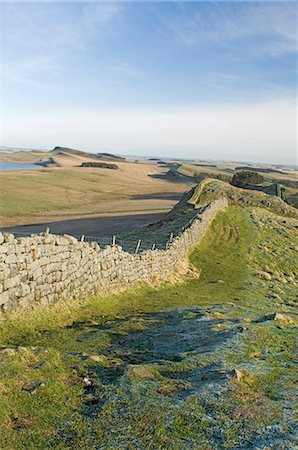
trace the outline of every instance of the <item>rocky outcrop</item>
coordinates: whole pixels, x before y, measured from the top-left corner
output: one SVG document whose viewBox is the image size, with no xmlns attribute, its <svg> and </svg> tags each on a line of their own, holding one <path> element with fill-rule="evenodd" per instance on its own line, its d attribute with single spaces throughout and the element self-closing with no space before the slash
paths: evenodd
<svg viewBox="0 0 298 450">
<path fill-rule="evenodd" d="M 3 312 L 9 312 L 20 308 L 31 307 L 38 304 L 45 305 L 57 302 L 62 299 L 74 299 L 95 294 L 101 294 L 122 288 L 130 287 L 140 282 L 164 280 L 179 272 L 179 268 L 187 255 L 205 231 L 217 212 L 228 205 L 227 200 L 221 199 L 211 203 L 196 217 L 188 228 L 171 242 L 165 250 L 149 250 L 136 254 L 127 253 L 119 246 L 108 246 L 102 249 L 95 243 L 82 242 L 71 236 L 59 236 L 46 233 L 29 237 L 15 238 L 12 234 L 0 233 L 0 307 Z"/>
<path fill-rule="evenodd" d="M 55 159 L 51 157 L 46 157 L 42 158 L 36 162 L 35 163 L 36 165 L 40 165 L 46 167 L 55 166 L 59 166 L 59 165 Z"/>
<path fill-rule="evenodd" d="M 125 158 L 121 156 L 109 153 L 104 152 L 102 153 L 97 153 L 97 157 L 101 159 L 109 160 L 120 161 L 125 161 Z"/>
<path fill-rule="evenodd" d="M 108 169 L 112 169 L 116 170 L 120 168 L 115 164 L 111 163 L 97 162 L 83 162 L 81 165 L 81 167 L 90 167 Z"/>
</svg>

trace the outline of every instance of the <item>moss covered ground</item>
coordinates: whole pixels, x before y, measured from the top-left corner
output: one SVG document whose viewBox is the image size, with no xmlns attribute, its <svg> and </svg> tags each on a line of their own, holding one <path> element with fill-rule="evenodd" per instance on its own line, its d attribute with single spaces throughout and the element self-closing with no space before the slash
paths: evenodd
<svg viewBox="0 0 298 450">
<path fill-rule="evenodd" d="M 294 418 L 295 390 L 295 340 L 297 329 L 297 283 L 298 269 L 295 263 L 298 248 L 297 237 L 297 221 L 257 208 L 231 207 L 217 216 L 191 256 L 191 263 L 201 271 L 200 279 L 189 278 L 175 285 L 165 284 L 159 287 L 142 287 L 105 298 L 83 299 L 75 304 L 63 303 L 50 308 L 13 314 L 0 324 L 0 448 L 7 449 L 207 449 L 294 449 L 297 445 Z"/>
</svg>

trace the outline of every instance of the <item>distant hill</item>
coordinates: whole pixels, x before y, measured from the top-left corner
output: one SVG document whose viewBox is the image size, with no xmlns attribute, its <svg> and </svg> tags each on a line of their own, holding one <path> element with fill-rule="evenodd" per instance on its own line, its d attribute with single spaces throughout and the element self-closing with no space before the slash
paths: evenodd
<svg viewBox="0 0 298 450">
<path fill-rule="evenodd" d="M 181 182 L 182 183 L 192 182 L 196 182 L 196 179 L 190 176 L 182 174 L 178 172 L 173 168 L 171 168 L 164 176 L 166 180 L 177 183 Z"/>
<path fill-rule="evenodd" d="M 66 147 L 57 146 L 52 150 L 49 152 L 52 153 L 59 155 L 65 155 L 63 156 L 70 155 L 77 156 L 95 158 L 93 159 L 98 159 L 97 155 L 96 154 L 90 153 L 83 151 Z"/>
<path fill-rule="evenodd" d="M 121 156 L 109 153 L 105 153 L 105 152 L 103 153 L 97 153 L 97 156 L 98 158 L 108 160 L 106 159 L 120 161 L 125 161 L 125 158 Z"/>
<path fill-rule="evenodd" d="M 106 160 L 125 161 L 125 158 L 120 156 L 109 153 L 96 153 L 98 154 L 83 151 L 66 147 L 58 146 L 57 146 L 52 150 L 49 152 L 57 155 L 64 156 L 77 156 L 81 157 L 86 158 L 86 157 L 94 159 Z"/>
<path fill-rule="evenodd" d="M 24 148 L 8 147 L 4 146 L 0 146 L 0 152 L 1 154 L 5 153 L 6 154 L 23 153 L 28 153 L 32 154 L 37 153 L 35 154 L 45 153 L 48 151 L 44 149 L 38 149 Z"/>
<path fill-rule="evenodd" d="M 255 167 L 251 166 L 238 166 L 233 170 L 238 171 L 238 170 L 245 171 L 251 171 L 268 173 L 272 173 L 287 174 L 287 172 L 271 168 L 266 167 L 266 168 Z"/>
</svg>

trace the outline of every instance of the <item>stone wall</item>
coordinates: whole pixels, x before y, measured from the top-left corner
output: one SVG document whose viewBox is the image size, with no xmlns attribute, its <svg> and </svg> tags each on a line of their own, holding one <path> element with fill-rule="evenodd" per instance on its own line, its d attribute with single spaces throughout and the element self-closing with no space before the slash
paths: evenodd
<svg viewBox="0 0 298 450">
<path fill-rule="evenodd" d="M 218 211 L 227 206 L 227 200 L 221 199 L 209 204 L 205 209 L 182 234 L 176 237 L 166 250 L 148 250 L 136 255 L 125 252 L 118 246 L 108 246 L 102 249 L 95 243 L 80 242 L 73 237 L 68 235 L 60 236 L 50 234 L 36 235 L 29 237 L 15 238 L 13 234 L 0 233 L 0 308 L 2 312 L 12 311 L 18 308 L 30 307 L 38 304 L 45 305 L 54 303 L 61 299 L 76 299 L 87 295 L 100 294 L 120 288 L 131 286 L 142 281 L 149 281 L 153 279 L 165 279 L 175 272 L 181 261 L 190 251 L 204 232 Z"/>
</svg>

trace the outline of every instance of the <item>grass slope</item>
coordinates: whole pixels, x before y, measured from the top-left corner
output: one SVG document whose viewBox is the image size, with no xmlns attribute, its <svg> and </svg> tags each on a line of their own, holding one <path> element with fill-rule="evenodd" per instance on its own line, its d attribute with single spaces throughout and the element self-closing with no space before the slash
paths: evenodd
<svg viewBox="0 0 298 450">
<path fill-rule="evenodd" d="M 0 222 L 2 226 L 7 226 L 22 223 L 31 223 L 35 221 L 44 221 L 48 218 L 74 216 L 112 212 L 120 212 L 170 209 L 175 202 L 171 198 L 167 199 L 167 194 L 182 193 L 186 190 L 186 185 L 176 185 L 163 180 L 154 178 L 150 175 L 159 174 L 162 170 L 156 166 L 128 163 L 119 163 L 120 170 L 114 171 L 96 168 L 67 167 L 22 171 L 3 171 L 0 175 L 1 196 L 0 205 Z"/>
<path fill-rule="evenodd" d="M 285 203 L 281 198 L 265 194 L 264 192 L 253 191 L 232 186 L 228 183 L 210 178 L 208 178 L 201 181 L 201 182 L 195 189 L 192 198 L 188 201 L 197 208 L 225 195 L 231 205 L 241 205 L 245 207 L 249 206 L 252 207 L 260 207 L 282 216 L 293 217 L 298 218 L 298 211 L 293 207 Z"/>
<path fill-rule="evenodd" d="M 245 169 L 258 172 L 265 177 L 263 184 L 247 186 L 246 189 L 261 191 L 269 195 L 281 197 L 285 202 L 294 207 L 297 208 L 298 202 L 298 194 L 297 171 L 292 169 L 285 171 L 281 171 L 268 166 L 258 167 L 242 167 L 234 163 L 222 163 L 220 162 L 213 166 L 209 165 L 183 164 L 176 169 L 178 173 L 193 177 L 199 182 L 207 178 L 211 178 L 229 182 L 237 170 L 241 170 Z"/>
<path fill-rule="evenodd" d="M 200 279 L 189 279 L 177 285 L 165 285 L 159 288 L 142 288 L 106 298 L 89 299 L 72 305 L 66 303 L 28 313 L 16 313 L 1 324 L 0 341 L 5 350 L 0 355 L 0 431 L 0 447 L 7 449 L 96 449 L 100 448 L 153 449 L 295 448 L 295 433 L 292 414 L 294 402 L 294 349 L 295 329 L 290 322 L 271 321 L 255 322 L 263 313 L 282 312 L 295 319 L 295 293 L 298 268 L 294 266 L 296 247 L 294 242 L 296 221 L 258 209 L 230 208 L 218 215 L 190 259 L 201 272 Z M 271 275 L 265 279 L 264 272 Z"/>
</svg>

